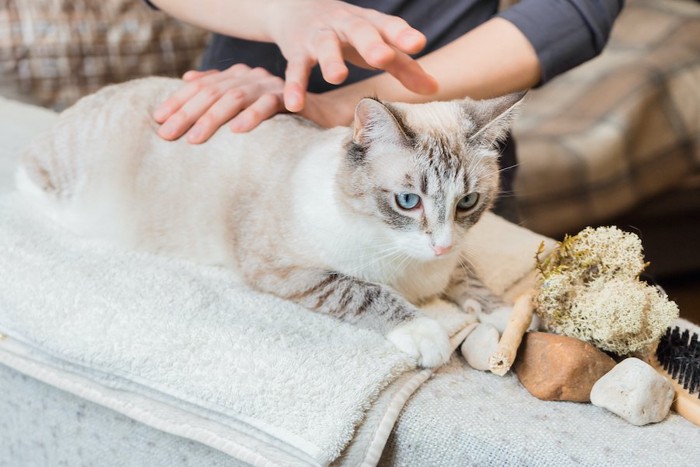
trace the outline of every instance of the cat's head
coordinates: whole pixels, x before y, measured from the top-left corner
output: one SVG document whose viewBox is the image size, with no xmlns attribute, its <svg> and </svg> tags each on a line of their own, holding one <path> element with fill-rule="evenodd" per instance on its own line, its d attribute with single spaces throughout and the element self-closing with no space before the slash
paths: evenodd
<svg viewBox="0 0 700 467">
<path fill-rule="evenodd" d="M 367 97 L 356 106 L 353 139 L 348 142 L 347 153 L 338 180 L 344 203 L 356 214 L 368 218 L 391 245 L 414 259 L 429 260 L 449 256 L 460 242 L 464 234 L 494 202 L 499 190 L 499 170 L 496 143 L 506 135 L 513 117 L 514 109 L 524 94 L 520 93 L 482 101 L 465 100 L 422 104 L 387 104 Z"/>
</svg>

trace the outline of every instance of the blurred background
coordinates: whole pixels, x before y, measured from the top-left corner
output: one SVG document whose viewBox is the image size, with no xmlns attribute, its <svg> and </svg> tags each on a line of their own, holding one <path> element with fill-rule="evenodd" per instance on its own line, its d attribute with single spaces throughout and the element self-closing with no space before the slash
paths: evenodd
<svg viewBox="0 0 700 467">
<path fill-rule="evenodd" d="M 614 225 L 640 235 L 649 265 L 644 278 L 662 286 L 680 306 L 682 316 L 700 323 L 700 122 L 700 2 L 676 0 L 629 0 L 616 23 L 605 51 L 598 57 L 532 92 L 520 119 L 516 122 L 515 133 L 521 165 L 516 187 L 524 226 L 559 239 L 565 233 L 574 234 L 587 225 Z"/>
</svg>

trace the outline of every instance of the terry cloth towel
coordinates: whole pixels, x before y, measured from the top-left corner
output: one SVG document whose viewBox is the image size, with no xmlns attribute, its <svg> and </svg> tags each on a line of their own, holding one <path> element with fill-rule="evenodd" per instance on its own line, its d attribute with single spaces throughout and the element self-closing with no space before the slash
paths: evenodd
<svg viewBox="0 0 700 467">
<path fill-rule="evenodd" d="M 340 455 L 363 416 L 364 410 L 385 386 L 401 374 L 414 369 L 414 362 L 398 351 L 380 335 L 305 310 L 271 296 L 256 293 L 234 283 L 228 271 L 198 266 L 165 258 L 119 250 L 98 241 L 78 239 L 30 213 L 31 206 L 18 197 L 8 195 L 0 204 L 3 227 L 0 231 L 0 332 L 25 345 L 39 360 L 93 379 L 108 387 L 133 391 L 176 406 L 187 406 L 198 413 L 212 414 L 221 420 L 232 419 L 282 441 L 304 461 L 325 465 Z"/>
<path fill-rule="evenodd" d="M 122 250 L 99 241 L 76 237 L 33 213 L 31 206 L 17 194 L 0 195 L 0 340 L 0 363 L 59 388 L 112 409 L 161 430 L 197 441 L 254 465 L 376 464 L 405 401 L 433 372 L 415 369 L 415 363 L 378 335 L 308 311 L 271 296 L 256 293 L 234 282 L 227 271 L 143 253 Z M 471 241 L 479 255 L 474 261 L 494 290 L 512 295 L 532 283 L 533 253 L 543 238 L 489 214 L 473 231 Z M 19 150 L 35 133 L 49 126 L 56 115 L 44 110 L 4 100 L 0 104 L 0 194 L 10 192 L 11 176 Z M 439 301 L 426 309 L 450 331 L 455 347 L 474 319 Z"/>
<path fill-rule="evenodd" d="M 236 432 L 295 462 L 323 466 L 337 459 L 361 427 L 373 434 L 359 437 L 364 445 L 354 450 L 364 453 L 363 459 L 377 461 L 402 404 L 431 372 L 415 370 L 415 363 L 379 335 L 306 310 L 271 296 L 259 294 L 233 282 L 229 272 L 148 254 L 124 251 L 97 240 L 78 238 L 32 212 L 31 204 L 14 193 L 0 199 L 0 333 L 8 337 L 1 342 L 9 365 L 23 358 L 95 382 L 111 391 L 125 391 L 158 404 L 191 413 L 208 423 L 216 423 Z M 208 444 L 254 464 L 264 464 L 258 454 L 247 456 L 248 441 L 224 443 L 201 426 L 187 432 L 173 426 L 163 428 Z M 474 319 L 447 306 L 435 306 L 431 312 L 452 332 L 455 347 Z M 387 391 L 395 396 L 387 401 L 379 397 L 393 381 L 401 386 Z M 384 414 L 376 417 L 369 413 L 377 400 Z M 373 420 L 373 427 L 362 427 L 363 420 Z M 155 415 L 150 414 L 141 421 L 148 424 Z M 138 417 L 132 409 L 126 414 Z"/>
</svg>

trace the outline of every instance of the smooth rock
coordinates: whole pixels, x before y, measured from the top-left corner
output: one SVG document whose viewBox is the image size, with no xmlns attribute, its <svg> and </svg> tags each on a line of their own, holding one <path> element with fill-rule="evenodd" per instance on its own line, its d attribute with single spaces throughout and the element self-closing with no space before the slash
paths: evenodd
<svg viewBox="0 0 700 467">
<path fill-rule="evenodd" d="M 468 310 L 469 313 L 475 313 L 479 322 L 492 325 L 496 328 L 498 332 L 502 334 L 507 326 L 511 316 L 513 309 L 511 306 L 504 306 L 498 307 L 488 312 L 483 311 L 481 305 L 473 299 L 465 300 L 463 307 L 464 310 Z M 535 331 L 539 329 L 541 322 L 540 318 L 537 315 L 533 315 L 531 323 L 528 328 L 528 331 Z"/>
<path fill-rule="evenodd" d="M 644 425 L 661 421 L 667 416 L 675 395 L 672 383 L 662 376 L 647 363 L 637 358 L 627 358 L 621 362 L 594 384 L 590 395 L 591 401 L 594 405 L 605 408 L 631 423 L 635 425 Z"/>
<path fill-rule="evenodd" d="M 499 333 L 503 333 L 509 320 L 513 310 L 511 306 L 502 306 L 489 311 L 490 312 L 484 312 L 481 308 L 477 313 L 478 320 L 482 323 L 491 325 L 495 327 Z"/>
<path fill-rule="evenodd" d="M 495 351 L 500 338 L 498 330 L 493 325 L 480 323 L 470 332 L 461 346 L 461 352 L 469 365 L 473 368 L 484 371 L 489 370 L 489 358 Z"/>
<path fill-rule="evenodd" d="M 541 332 L 527 332 L 523 338 L 513 369 L 523 386 L 534 396 L 543 400 L 586 402 L 590 400 L 590 393 L 594 383 L 615 366 L 614 360 L 591 344 L 574 338 Z"/>
</svg>

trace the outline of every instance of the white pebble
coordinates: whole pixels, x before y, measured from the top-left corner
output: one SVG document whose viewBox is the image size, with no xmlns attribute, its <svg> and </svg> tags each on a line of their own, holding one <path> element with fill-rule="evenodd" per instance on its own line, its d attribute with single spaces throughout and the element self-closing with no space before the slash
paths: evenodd
<svg viewBox="0 0 700 467">
<path fill-rule="evenodd" d="M 591 391 L 590 398 L 594 405 L 605 408 L 631 423 L 635 425 L 644 425 L 661 421 L 667 416 L 674 397 L 674 389 L 671 383 L 648 364 L 638 358 L 627 358 L 617 365 L 595 383 Z"/>
<path fill-rule="evenodd" d="M 479 322 L 492 325 L 501 333 L 505 331 L 512 314 L 513 308 L 510 306 L 502 306 L 495 309 L 488 313 L 481 310 L 481 307 L 477 312 L 477 317 Z M 539 329 L 541 321 L 537 315 L 533 315 L 531 323 L 528 327 L 526 331 L 536 331 Z"/>
<path fill-rule="evenodd" d="M 497 329 L 499 333 L 503 333 L 512 313 L 512 307 L 508 306 L 504 306 L 493 309 L 489 312 L 485 312 L 480 309 L 477 313 L 479 322 L 492 325 Z"/>
<path fill-rule="evenodd" d="M 481 323 L 477 325 L 469 334 L 461 346 L 461 352 L 469 365 L 475 369 L 485 371 L 489 369 L 488 359 L 495 351 L 500 337 L 497 329 L 493 325 Z"/>
</svg>

